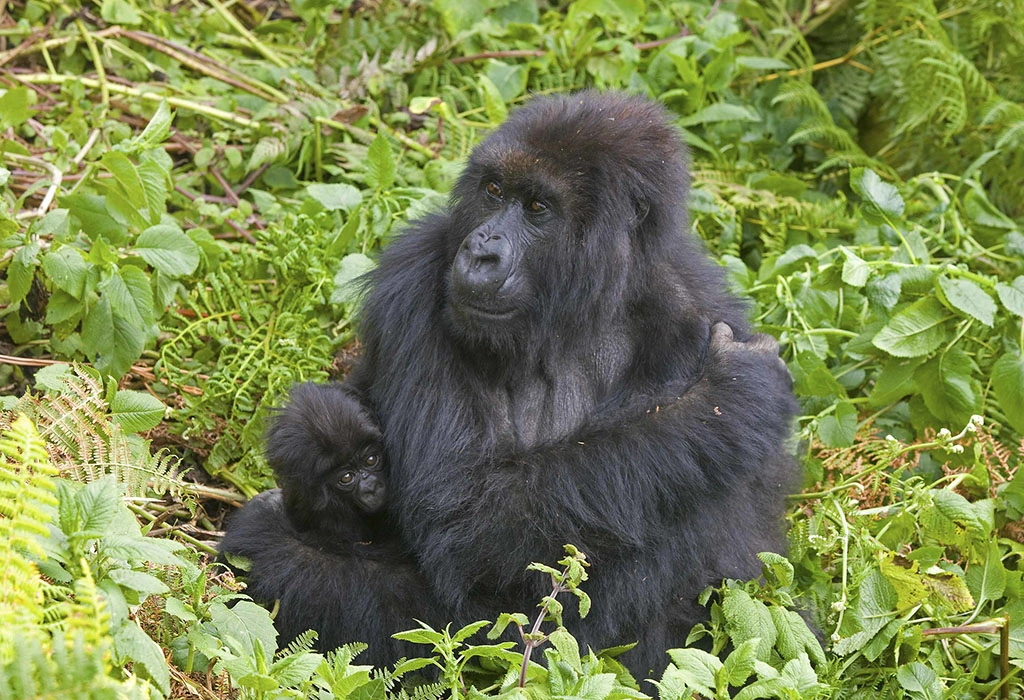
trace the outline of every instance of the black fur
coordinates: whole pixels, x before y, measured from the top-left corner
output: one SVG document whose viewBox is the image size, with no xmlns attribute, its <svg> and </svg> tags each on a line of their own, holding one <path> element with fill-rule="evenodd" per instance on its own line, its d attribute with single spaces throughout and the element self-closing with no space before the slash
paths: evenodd
<svg viewBox="0 0 1024 700">
<path fill-rule="evenodd" d="M 253 575 L 247 579 L 247 593 L 257 601 L 281 603 L 275 622 L 282 648 L 310 627 L 318 631 L 318 648 L 327 651 L 348 642 L 370 639 L 375 642 L 362 658 L 381 666 L 414 652 L 408 646 L 389 639 L 390 633 L 411 625 L 405 613 L 412 600 L 420 604 L 432 598 L 424 580 L 394 534 L 384 511 L 383 448 L 381 431 L 356 397 L 339 385 L 318 386 L 304 383 L 293 388 L 288 405 L 273 421 L 268 434 L 267 458 L 275 473 L 280 488 L 259 494 L 231 518 L 220 551 L 251 558 Z M 430 620 L 435 612 L 428 608 Z"/>
<path fill-rule="evenodd" d="M 385 439 L 391 512 L 445 616 L 463 622 L 508 611 L 531 612 L 551 583 L 525 567 L 532 561 L 555 562 L 569 541 L 590 555 L 593 610 L 585 620 L 566 620 L 583 642 L 596 648 L 640 640 L 622 660 L 639 678 L 662 670 L 668 660 L 663 650 L 683 643 L 690 626 L 706 616 L 695 600 L 703 588 L 726 577 L 752 578 L 761 571 L 756 552 L 781 549 L 782 498 L 793 479 L 793 462 L 786 446 L 795 410 L 789 378 L 772 339 L 751 334 L 741 303 L 726 291 L 722 273 L 687 230 L 688 171 L 678 134 L 659 107 L 639 97 L 590 92 L 532 100 L 475 149 L 446 212 L 416 222 L 384 251 L 372 279 L 360 326 L 364 352 L 348 383 L 377 414 Z M 268 513 L 257 554 L 264 559 L 252 572 L 268 592 L 289 596 L 290 604 L 317 616 L 322 596 L 310 582 L 326 564 L 297 552 L 277 516 Z M 371 643 L 429 609 L 430 601 L 368 611 L 367 594 L 388 589 L 388 579 L 360 578 L 364 562 L 355 560 L 337 595 L 351 596 L 352 606 L 340 605 L 335 623 Z M 363 627 L 345 618 L 349 608 L 368 617 Z"/>
</svg>

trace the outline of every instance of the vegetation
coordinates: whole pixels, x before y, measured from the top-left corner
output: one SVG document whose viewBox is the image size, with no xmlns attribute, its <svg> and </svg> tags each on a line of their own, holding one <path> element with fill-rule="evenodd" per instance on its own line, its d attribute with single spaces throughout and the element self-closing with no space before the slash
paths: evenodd
<svg viewBox="0 0 1024 700">
<path fill-rule="evenodd" d="M 292 697 L 424 700 L 443 697 L 720 698 L 1001 698 L 1024 694 L 1024 198 L 1024 3 L 1020 0 L 582 0 L 560 4 L 527 0 L 142 2 L 135 0 L 7 0 L 0 10 L 0 461 L 0 697 Z M 791 501 L 789 558 L 766 554 L 762 581 L 729 581 L 707 594 L 713 616 L 686 648 L 669 651 L 664 674 L 637 685 L 608 654 L 581 650 L 559 621 L 561 592 L 585 597 L 583 558 L 574 551 L 553 570 L 553 591 L 535 625 L 520 611 L 493 611 L 501 627 L 519 625 L 524 643 L 475 644 L 484 622 L 459 630 L 412 630 L 405 638 L 425 644 L 424 655 L 377 671 L 355 664 L 356 645 L 325 656 L 310 651 L 311 636 L 278 651 L 269 613 L 241 598 L 232 579 L 207 562 L 225 509 L 271 484 L 259 451 L 265 412 L 293 382 L 342 374 L 353 352 L 353 278 L 373 265 L 373 255 L 406 220 L 441 204 L 469 148 L 528 95 L 589 86 L 639 91 L 666 104 L 692 148 L 694 228 L 724 265 L 760 327 L 779 338 L 804 410 L 798 428 L 806 489 Z M 826 639 L 821 646 L 796 610 L 803 608 Z"/>
</svg>

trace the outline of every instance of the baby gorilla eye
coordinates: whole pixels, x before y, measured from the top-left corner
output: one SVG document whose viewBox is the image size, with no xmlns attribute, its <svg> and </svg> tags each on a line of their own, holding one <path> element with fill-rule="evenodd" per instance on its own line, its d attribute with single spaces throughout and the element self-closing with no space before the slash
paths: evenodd
<svg viewBox="0 0 1024 700">
<path fill-rule="evenodd" d="M 492 181 L 487 183 L 486 188 L 486 192 L 491 196 L 498 199 L 502 198 L 503 194 L 502 188 L 497 183 Z"/>
<path fill-rule="evenodd" d="M 352 484 L 355 479 L 355 472 L 344 472 L 339 479 L 339 483 L 346 486 Z"/>
<path fill-rule="evenodd" d="M 545 212 L 548 208 L 546 204 L 538 200 L 534 200 L 529 203 L 528 207 L 530 212 L 537 213 Z"/>
<path fill-rule="evenodd" d="M 367 466 L 371 468 L 377 466 L 380 460 L 380 456 L 375 453 L 371 453 L 366 457 L 364 461 Z"/>
</svg>

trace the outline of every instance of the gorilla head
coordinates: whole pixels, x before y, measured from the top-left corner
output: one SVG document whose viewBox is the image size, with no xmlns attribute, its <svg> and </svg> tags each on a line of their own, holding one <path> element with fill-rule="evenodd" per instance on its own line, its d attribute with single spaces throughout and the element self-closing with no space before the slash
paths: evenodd
<svg viewBox="0 0 1024 700">
<path fill-rule="evenodd" d="M 520 349 L 551 327 L 587 325 L 598 318 L 606 325 L 617 320 L 608 316 L 610 300 L 629 302 L 646 277 L 643 265 L 648 253 L 663 243 L 656 239 L 669 235 L 679 244 L 684 226 L 688 176 L 678 132 L 666 123 L 661 107 L 633 96 L 582 94 L 535 101 L 513 113 L 509 120 L 475 149 L 455 190 L 449 241 L 452 263 L 449 273 L 448 320 L 457 335 L 495 350 Z"/>
<path fill-rule="evenodd" d="M 383 471 L 383 440 L 379 428 L 359 401 L 339 386 L 333 384 L 327 390 L 309 383 L 294 386 L 289 398 L 289 405 L 274 420 L 268 433 L 267 459 L 274 471 L 281 489 L 285 510 L 297 529 L 301 531 L 323 528 L 326 523 L 343 523 L 352 526 L 362 520 L 362 516 L 379 514 L 385 507 L 386 493 Z"/>
</svg>

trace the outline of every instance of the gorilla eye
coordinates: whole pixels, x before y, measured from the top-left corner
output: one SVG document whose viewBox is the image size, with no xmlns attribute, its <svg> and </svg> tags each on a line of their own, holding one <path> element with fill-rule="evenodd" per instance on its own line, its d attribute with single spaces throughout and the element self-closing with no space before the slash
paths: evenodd
<svg viewBox="0 0 1024 700">
<path fill-rule="evenodd" d="M 367 466 L 372 468 L 376 466 L 379 462 L 380 458 L 378 454 L 372 453 L 367 456 L 364 461 Z"/>
<path fill-rule="evenodd" d="M 342 474 L 338 482 L 342 485 L 349 485 L 353 482 L 355 478 L 355 474 L 352 472 L 346 472 Z"/>
<path fill-rule="evenodd" d="M 530 212 L 535 213 L 540 213 L 546 211 L 548 208 L 546 204 L 538 200 L 534 200 L 529 203 L 528 208 Z"/>
<path fill-rule="evenodd" d="M 503 194 L 501 187 L 497 183 L 492 181 L 487 183 L 486 188 L 486 192 L 491 196 L 498 199 L 502 198 Z"/>
</svg>

